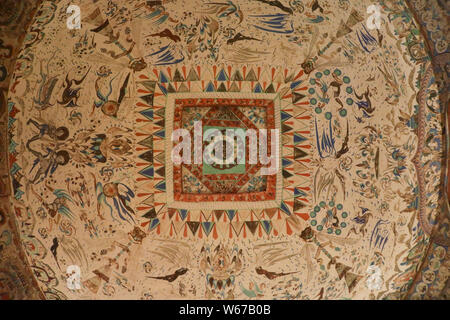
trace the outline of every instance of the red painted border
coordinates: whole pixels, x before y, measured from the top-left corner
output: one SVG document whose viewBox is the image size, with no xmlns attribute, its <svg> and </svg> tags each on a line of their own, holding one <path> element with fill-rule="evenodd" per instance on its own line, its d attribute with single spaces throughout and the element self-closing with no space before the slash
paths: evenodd
<svg viewBox="0 0 450 320">
<path fill-rule="evenodd" d="M 185 99 L 176 99 L 174 111 L 174 129 L 182 128 L 182 109 L 188 107 L 199 107 L 230 106 L 242 122 L 244 122 L 246 127 L 256 129 L 258 128 L 243 114 L 236 107 L 266 107 L 266 117 L 267 129 L 275 129 L 274 108 L 274 101 L 269 99 L 243 99 L 221 98 L 214 99 L 208 98 L 187 98 Z M 276 175 L 267 176 L 267 186 L 264 192 L 217 194 L 187 194 L 182 192 L 182 177 L 181 170 L 182 166 L 186 167 L 198 177 L 202 175 L 202 165 L 174 165 L 173 171 L 174 189 L 174 199 L 177 201 L 191 202 L 232 201 L 257 201 L 274 200 L 276 195 Z M 245 174 L 221 175 L 216 176 L 234 176 L 242 178 L 236 184 L 237 190 L 244 185 L 250 180 L 250 176 L 258 171 L 263 166 L 260 164 L 251 166 L 247 164 Z M 214 120 L 211 119 L 202 124 L 205 126 L 229 126 L 231 123 Z M 268 142 L 270 145 L 270 135 L 268 135 Z M 210 110 L 211 116 L 215 110 Z M 208 113 L 203 117 L 208 119 Z M 208 181 L 202 181 L 206 186 Z M 193 128 L 190 133 L 193 134 Z"/>
</svg>

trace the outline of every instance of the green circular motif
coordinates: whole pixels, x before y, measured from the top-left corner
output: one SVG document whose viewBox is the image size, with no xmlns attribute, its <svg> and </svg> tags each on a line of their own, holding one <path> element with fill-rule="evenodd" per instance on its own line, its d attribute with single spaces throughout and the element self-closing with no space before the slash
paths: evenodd
<svg viewBox="0 0 450 320">
<path fill-rule="evenodd" d="M 318 102 L 317 101 L 315 98 L 311 98 L 313 99 L 310 99 L 310 103 L 313 105 L 314 105 Z"/>
<path fill-rule="evenodd" d="M 310 88 L 308 91 L 310 95 L 311 93 L 311 95 L 315 93 L 315 89 L 314 88 Z"/>
<path fill-rule="evenodd" d="M 345 218 L 349 215 L 348 214 L 347 212 L 343 212 L 342 215 L 343 218 Z"/>
<path fill-rule="evenodd" d="M 315 212 L 319 212 L 320 211 L 320 207 L 319 206 L 315 206 L 314 209 Z"/>
<path fill-rule="evenodd" d="M 315 110 L 316 113 L 319 114 L 323 111 L 322 110 L 320 107 L 316 107 Z"/>
<path fill-rule="evenodd" d="M 337 207 L 338 210 L 342 210 L 343 206 L 342 204 L 338 204 Z"/>
<path fill-rule="evenodd" d="M 317 222 L 316 220 L 311 220 L 311 225 L 314 226 L 318 223 Z"/>
<path fill-rule="evenodd" d="M 316 83 L 315 79 L 310 79 L 310 83 L 311 85 L 315 85 Z"/>
<path fill-rule="evenodd" d="M 344 222 L 343 222 L 339 225 L 343 228 L 344 228 L 348 225 Z"/>
<path fill-rule="evenodd" d="M 315 218 L 316 217 L 316 213 L 315 212 L 311 212 L 310 215 L 311 218 Z"/>
<path fill-rule="evenodd" d="M 328 228 L 327 231 L 327 233 L 331 234 L 333 231 L 333 229 L 332 228 Z"/>
<path fill-rule="evenodd" d="M 322 77 L 322 73 L 321 72 L 317 72 L 315 75 L 315 77 L 320 79 Z"/>
<path fill-rule="evenodd" d="M 323 226 L 322 225 L 318 225 L 317 228 L 318 231 L 322 231 L 323 230 Z"/>
<path fill-rule="evenodd" d="M 340 235 L 341 234 L 341 230 L 340 229 L 336 229 L 335 231 L 336 235 Z"/>
<path fill-rule="evenodd" d="M 344 76 L 343 78 L 343 82 L 347 84 L 350 83 L 350 78 L 348 76 Z"/>
<path fill-rule="evenodd" d="M 348 105 L 352 105 L 353 103 L 353 99 L 351 98 L 347 98 L 346 102 Z"/>
<path fill-rule="evenodd" d="M 338 77 L 339 76 L 342 74 L 341 70 L 337 69 L 334 70 L 334 75 L 335 73 Z"/>
<path fill-rule="evenodd" d="M 333 117 L 332 116 L 331 112 L 326 112 L 325 114 L 325 118 L 328 120 L 329 120 Z"/>
<path fill-rule="evenodd" d="M 329 75 L 330 74 L 330 70 L 329 69 L 325 69 L 327 70 L 323 70 L 325 71 L 323 72 L 325 75 Z"/>
<path fill-rule="evenodd" d="M 324 208 L 326 205 L 325 201 L 322 201 L 319 203 L 320 207 Z"/>
<path fill-rule="evenodd" d="M 352 87 L 347 87 L 346 90 L 347 93 L 351 94 L 353 91 Z"/>
<path fill-rule="evenodd" d="M 345 117 L 347 114 L 347 110 L 345 109 L 341 109 L 339 112 L 340 116 Z"/>
<path fill-rule="evenodd" d="M 330 201 L 329 204 L 329 206 L 333 207 L 335 204 L 333 201 Z"/>
</svg>

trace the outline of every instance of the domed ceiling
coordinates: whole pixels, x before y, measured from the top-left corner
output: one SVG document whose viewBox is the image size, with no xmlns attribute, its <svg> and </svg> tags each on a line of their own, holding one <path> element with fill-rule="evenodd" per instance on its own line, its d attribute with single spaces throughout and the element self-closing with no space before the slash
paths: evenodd
<svg viewBox="0 0 450 320">
<path fill-rule="evenodd" d="M 444 132 L 448 86 L 448 33 L 445 8 L 441 1 L 295 0 L 151 1 L 73 0 L 25 2 L 5 0 L 0 18 L 1 124 L 0 297 L 10 299 L 447 299 L 449 218 L 445 187 L 447 143 Z M 210 129 L 216 132 L 255 132 L 259 160 L 252 163 L 250 138 L 242 140 L 243 163 L 208 162 L 203 152 L 216 145 L 202 136 Z M 177 158 L 180 140 L 188 141 Z M 226 148 L 237 140 L 224 140 Z"/>
</svg>

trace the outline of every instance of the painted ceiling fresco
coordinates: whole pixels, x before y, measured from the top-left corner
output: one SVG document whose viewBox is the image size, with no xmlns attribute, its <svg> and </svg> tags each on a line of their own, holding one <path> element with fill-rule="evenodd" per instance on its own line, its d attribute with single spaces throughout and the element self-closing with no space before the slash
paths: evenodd
<svg viewBox="0 0 450 320">
<path fill-rule="evenodd" d="M 440 1 L 258 0 L 163 0 L 155 1 L 73 0 L 24 2 L 4 0 L 0 16 L 1 126 L 0 297 L 9 299 L 448 299 L 448 274 L 449 216 L 445 188 L 447 143 L 444 128 L 448 90 L 447 9 Z M 267 142 L 280 141 L 267 155 L 275 155 L 276 173 L 263 174 L 266 164 L 248 162 L 252 150 L 244 146 L 244 164 L 228 166 L 205 163 L 176 163 L 171 156 L 176 144 L 171 137 L 180 128 L 193 135 L 199 122 L 201 133 L 212 127 L 221 130 L 268 130 L 276 133 Z M 81 29 L 75 26 L 68 6 L 80 8 Z M 191 157 L 209 145 L 201 140 L 185 156 Z"/>
</svg>

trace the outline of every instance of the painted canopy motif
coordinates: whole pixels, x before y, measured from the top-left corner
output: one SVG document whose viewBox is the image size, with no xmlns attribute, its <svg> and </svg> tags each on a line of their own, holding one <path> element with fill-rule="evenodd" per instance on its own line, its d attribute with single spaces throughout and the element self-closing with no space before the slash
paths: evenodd
<svg viewBox="0 0 450 320">
<path fill-rule="evenodd" d="M 371 1 L 326 0 L 244 1 L 60 1 L 43 1 L 38 6 L 17 55 L 2 113 L 8 136 L 7 157 L 0 160 L 7 176 L 1 186 L 5 200 L 1 214 L 16 223 L 26 262 L 34 274 L 32 282 L 41 297 L 63 299 L 253 299 L 374 299 L 439 297 L 448 276 L 447 248 L 450 244 L 443 192 L 445 148 L 441 77 L 432 67 L 437 66 L 412 9 L 424 10 L 424 1 L 413 1 L 415 8 L 403 1 L 380 1 L 380 24 L 374 27 L 373 13 L 368 12 Z M 250 164 L 248 144 L 243 148 L 245 163 L 231 166 L 172 162 L 173 132 L 184 128 L 193 138 L 195 122 L 201 122 L 201 132 L 211 129 L 273 130 L 279 145 L 268 153 L 278 153 L 276 174 L 262 175 L 264 164 Z M 81 29 L 66 27 L 68 5 L 80 6 Z M 80 287 L 71 286 L 73 269 L 80 273 Z M 200 153 L 208 144 L 202 140 Z"/>
</svg>

